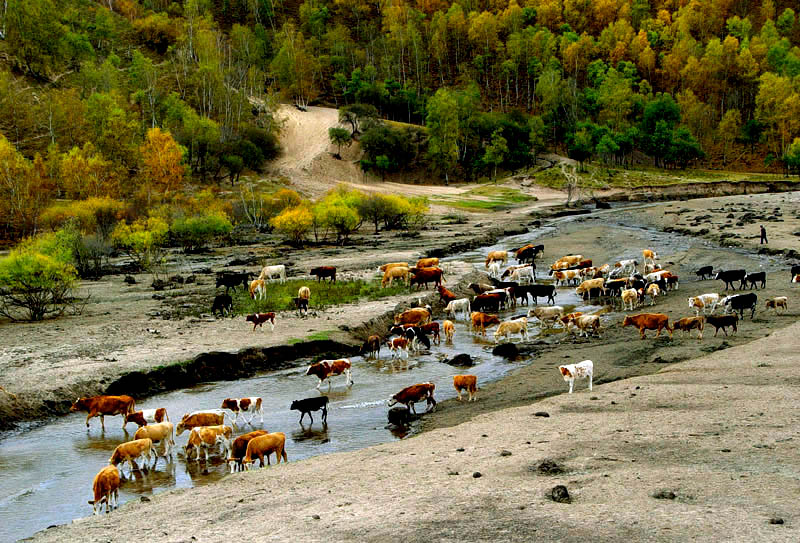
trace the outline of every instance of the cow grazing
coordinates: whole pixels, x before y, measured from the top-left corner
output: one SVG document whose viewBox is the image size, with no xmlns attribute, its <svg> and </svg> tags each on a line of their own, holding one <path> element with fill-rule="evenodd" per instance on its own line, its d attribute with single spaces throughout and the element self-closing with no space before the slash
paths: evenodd
<svg viewBox="0 0 800 543">
<path fill-rule="evenodd" d="M 351 373 L 351 363 L 349 359 L 339 359 L 335 360 L 323 360 L 310 365 L 307 370 L 306 375 L 312 375 L 317 377 L 319 381 L 316 387 L 319 390 L 324 381 L 328 379 L 329 391 L 331 387 L 331 377 L 343 374 L 346 376 L 348 387 L 353 385 Z"/>
<path fill-rule="evenodd" d="M 751 309 L 751 321 L 754 316 L 757 303 L 757 295 L 754 293 L 748 293 L 746 294 L 741 294 L 727 297 L 724 302 L 727 308 L 730 308 L 735 314 L 738 310 L 741 319 L 743 319 L 745 309 Z"/>
<path fill-rule="evenodd" d="M 134 435 L 135 440 L 147 438 L 154 443 L 164 443 L 164 456 L 170 456 L 172 448 L 175 444 L 174 439 L 174 427 L 171 422 L 166 421 L 144 426 L 138 428 Z M 158 456 L 156 452 L 156 463 Z"/>
<path fill-rule="evenodd" d="M 548 307 L 538 307 L 529 309 L 527 316 L 529 318 L 535 318 L 546 325 L 549 323 L 553 326 L 564 314 L 564 308 L 561 306 L 552 306 Z"/>
<path fill-rule="evenodd" d="M 429 382 L 425 382 L 406 387 L 396 394 L 389 400 L 388 405 L 390 407 L 399 403 L 404 405 L 416 416 L 414 404 L 421 401 L 426 400 L 427 404 L 427 412 L 435 410 L 436 402 L 433 396 L 435 385 Z"/>
<path fill-rule="evenodd" d="M 286 267 L 282 264 L 277 265 L 267 266 L 263 267 L 258 277 L 258 279 L 267 281 L 271 281 L 273 279 L 277 279 L 281 283 L 286 283 Z"/>
<path fill-rule="evenodd" d="M 720 300 L 719 294 L 715 293 L 707 293 L 705 294 L 688 298 L 689 308 L 695 309 L 696 316 L 698 316 L 701 309 L 705 316 L 707 309 L 711 309 L 712 315 Z"/>
<path fill-rule="evenodd" d="M 728 290 L 729 286 L 735 290 L 735 286 L 733 283 L 736 281 L 740 281 L 740 290 L 746 285 L 744 279 L 746 275 L 746 270 L 742 269 L 738 269 L 736 270 L 718 271 L 714 278 L 716 280 L 722 280 L 725 284 L 725 290 Z"/>
<path fill-rule="evenodd" d="M 457 295 L 443 286 L 439 284 L 437 287 L 442 303 L 447 304 L 454 300 L 458 299 Z"/>
<path fill-rule="evenodd" d="M 482 294 L 489 291 L 494 290 L 496 287 L 492 285 L 483 283 L 470 283 L 467 288 L 471 289 L 478 295 Z"/>
<path fill-rule="evenodd" d="M 135 422 L 139 427 L 147 425 L 149 423 L 160 423 L 165 421 L 169 421 L 169 419 L 166 408 L 162 408 L 150 409 L 138 411 L 131 413 L 124 414 L 124 426 L 126 426 L 128 422 Z"/>
<path fill-rule="evenodd" d="M 410 285 L 412 286 L 416 284 L 419 290 L 424 283 L 426 290 L 428 287 L 428 283 L 432 282 L 436 288 L 444 283 L 443 270 L 437 267 L 438 268 L 416 268 L 412 269 L 413 275 L 410 280 Z"/>
<path fill-rule="evenodd" d="M 246 454 L 247 446 L 250 440 L 256 437 L 267 435 L 268 432 L 264 430 L 256 430 L 236 437 L 231 443 L 230 450 L 230 454 L 227 460 L 231 473 L 238 471 L 243 471 L 243 459 Z"/>
<path fill-rule="evenodd" d="M 264 280 L 256 279 L 249 283 L 249 293 L 251 299 L 266 299 L 266 284 Z"/>
<path fill-rule="evenodd" d="M 422 258 L 417 261 L 416 266 L 418 268 L 428 268 L 437 267 L 439 264 L 439 258 L 435 257 L 428 258 Z"/>
<path fill-rule="evenodd" d="M 400 325 L 410 324 L 413 325 L 422 325 L 431 322 L 431 309 L 429 305 L 424 308 L 413 308 L 402 312 L 394 317 L 394 325 Z"/>
<path fill-rule="evenodd" d="M 785 295 L 780 297 L 775 297 L 766 301 L 765 309 L 770 309 L 770 308 L 774 309 L 776 314 L 779 314 L 778 309 L 781 308 L 788 311 L 788 299 Z"/>
<path fill-rule="evenodd" d="M 228 398 L 223 400 L 221 408 L 230 410 L 235 414 L 231 424 L 235 424 L 241 412 L 243 420 L 249 425 L 257 413 L 260 417 L 260 422 L 263 423 L 262 397 L 247 397 L 245 398 Z M 248 413 L 251 415 L 249 420 L 245 417 Z"/>
<path fill-rule="evenodd" d="M 405 358 L 408 358 L 408 354 L 409 346 L 410 341 L 405 337 L 399 338 L 392 338 L 387 340 L 387 345 L 390 350 L 392 358 L 396 358 L 403 359 L 403 353 L 405 353 Z"/>
<path fill-rule="evenodd" d="M 192 429 L 185 450 L 187 460 L 189 459 L 193 450 L 195 451 L 195 459 L 199 463 L 201 450 L 204 454 L 207 463 L 210 455 L 208 450 L 222 445 L 224 458 L 229 458 L 230 441 L 232 437 L 232 427 L 223 425 L 216 425 L 214 426 L 199 426 Z M 222 435 L 222 439 L 217 438 Z"/>
<path fill-rule="evenodd" d="M 249 470 L 254 463 L 255 458 L 260 459 L 260 466 L 264 468 L 264 459 L 266 456 L 267 465 L 270 465 L 270 454 L 274 452 L 276 455 L 276 464 L 280 463 L 281 459 L 288 463 L 288 458 L 285 449 L 285 434 L 281 432 L 276 432 L 252 438 L 248 443 L 245 455 L 242 461 L 246 470 Z"/>
<path fill-rule="evenodd" d="M 322 411 L 322 418 L 323 424 L 327 424 L 327 408 L 329 401 L 328 396 L 320 396 L 318 397 L 313 397 L 300 400 L 294 400 L 290 406 L 290 410 L 295 410 L 301 412 L 301 416 L 299 423 L 301 424 L 306 413 L 308 414 L 312 425 L 314 421 L 313 420 L 312 411 Z"/>
<path fill-rule="evenodd" d="M 593 371 L 593 362 L 590 360 L 585 360 L 579 363 L 562 365 L 558 368 L 564 380 L 569 383 L 569 394 L 573 393 L 574 382 L 576 378 L 587 378 L 589 390 L 592 391 Z"/>
<path fill-rule="evenodd" d="M 662 329 L 666 329 L 672 339 L 673 330 L 670 326 L 668 316 L 664 314 L 643 313 L 641 314 L 626 316 L 623 321 L 622 326 L 625 327 L 632 325 L 639 329 L 641 339 L 645 340 L 645 330 L 657 330 L 656 338 L 660 336 Z"/>
<path fill-rule="evenodd" d="M 318 283 L 324 278 L 328 278 L 331 283 L 336 283 L 336 272 L 337 268 L 333 266 L 318 266 L 320 267 L 315 267 L 310 270 L 310 275 L 318 277 Z"/>
<path fill-rule="evenodd" d="M 399 266 L 397 267 L 388 268 L 384 273 L 381 283 L 382 288 L 392 285 L 394 279 L 402 279 L 407 287 L 409 283 L 409 267 L 401 267 Z"/>
<path fill-rule="evenodd" d="M 495 324 L 500 324 L 500 318 L 496 315 L 492 315 L 481 312 L 472 312 L 470 315 L 472 332 L 478 330 L 483 336 L 487 336 L 485 330 L 487 326 L 491 326 Z"/>
<path fill-rule="evenodd" d="M 501 337 L 506 338 L 510 336 L 510 334 L 519 334 L 521 340 L 528 340 L 527 321 L 526 316 L 518 319 L 502 322 L 494 333 L 495 342 L 497 343 Z"/>
<path fill-rule="evenodd" d="M 716 337 L 719 330 L 721 327 L 726 337 L 727 335 L 726 328 L 730 326 L 733 329 L 732 334 L 738 332 L 738 322 L 739 318 L 737 314 L 731 315 L 722 315 L 720 316 L 710 315 L 706 317 L 706 322 L 707 324 L 715 327 L 715 332 L 714 337 Z"/>
<path fill-rule="evenodd" d="M 713 275 L 713 266 L 704 266 L 699 268 L 695 273 L 699 280 L 704 280 L 708 278 L 707 276 Z"/>
<path fill-rule="evenodd" d="M 376 335 L 370 335 L 362 346 L 361 350 L 361 354 L 373 358 L 380 358 L 381 338 Z"/>
<path fill-rule="evenodd" d="M 444 320 L 442 324 L 442 328 L 446 338 L 446 342 L 452 344 L 455 332 L 455 327 L 453 322 L 449 320 Z"/>
<path fill-rule="evenodd" d="M 597 337 L 601 337 L 599 332 L 600 326 L 600 317 L 597 315 L 579 315 L 570 320 L 567 321 L 567 329 L 571 335 L 573 328 L 578 329 L 580 336 L 590 337 L 588 336 L 597 334 Z"/>
<path fill-rule="evenodd" d="M 689 332 L 693 329 L 698 329 L 698 340 L 702 340 L 705 318 L 702 316 L 696 316 L 694 317 L 686 317 L 673 322 L 674 330 L 682 330 L 684 333 Z"/>
<path fill-rule="evenodd" d="M 70 408 L 70 412 L 83 411 L 87 411 L 86 425 L 88 429 L 90 419 L 99 415 L 101 422 L 101 426 L 104 430 L 104 416 L 123 415 L 123 421 L 122 428 L 127 423 L 126 416 L 134 412 L 135 408 L 135 402 L 133 398 L 127 395 L 113 396 L 99 395 L 99 396 L 79 398 L 74 402 Z"/>
<path fill-rule="evenodd" d="M 253 332 L 255 332 L 256 327 L 263 327 L 263 323 L 269 322 L 272 330 L 274 331 L 275 321 L 275 312 L 270 312 L 266 313 L 259 313 L 248 315 L 246 317 L 246 322 L 253 322 Z"/>
<path fill-rule="evenodd" d="M 584 281 L 577 287 L 575 291 L 578 296 L 583 296 L 584 294 L 588 294 L 591 300 L 591 292 L 595 289 L 603 289 L 604 284 L 605 280 L 603 277 L 598 279 L 593 279 Z"/>
<path fill-rule="evenodd" d="M 766 272 L 762 271 L 760 272 L 750 273 L 746 274 L 744 278 L 744 282 L 749 285 L 749 289 L 758 288 L 757 286 L 760 282 L 760 288 L 766 288 Z"/>
<path fill-rule="evenodd" d="M 225 293 L 227 294 L 229 289 L 232 288 L 235 290 L 236 286 L 240 285 L 244 288 L 247 288 L 249 279 L 251 275 L 249 272 L 222 272 L 217 274 L 216 279 L 216 288 L 223 286 L 225 287 Z"/>
<path fill-rule="evenodd" d="M 467 320 L 471 312 L 471 303 L 469 298 L 463 298 L 449 302 L 445 309 L 445 313 L 457 320 L 457 314 L 462 312 L 464 320 Z"/>
<path fill-rule="evenodd" d="M 232 314 L 232 308 L 233 302 L 231 296 L 227 294 L 219 294 L 214 297 L 211 310 L 212 315 L 215 315 L 218 310 L 221 316 L 225 316 L 226 310 L 229 315 Z"/>
<path fill-rule="evenodd" d="M 462 400 L 461 392 L 465 389 L 468 393 L 468 401 L 471 402 L 477 400 L 477 377 L 474 375 L 455 375 L 453 378 L 453 386 L 457 392 L 458 398 L 457 396 L 458 402 Z"/>
<path fill-rule="evenodd" d="M 488 269 L 490 263 L 497 261 L 502 262 L 504 266 L 508 258 L 508 251 L 500 250 L 489 252 L 485 261 L 485 267 Z"/>
<path fill-rule="evenodd" d="M 127 461 L 129 465 L 131 473 L 139 468 L 136 460 L 143 456 L 148 461 L 150 460 L 152 448 L 152 441 L 148 438 L 142 438 L 120 444 L 114 450 L 109 460 L 110 465 L 117 466 Z"/>
<path fill-rule="evenodd" d="M 630 305 L 630 310 L 634 310 L 634 304 L 638 304 L 638 292 L 634 289 L 626 289 L 621 292 L 621 297 L 623 304 L 624 310 L 629 310 L 628 305 Z"/>
<path fill-rule="evenodd" d="M 220 410 L 209 410 L 207 411 L 200 411 L 189 414 L 184 414 L 181 420 L 176 427 L 176 435 L 180 436 L 186 430 L 190 430 L 196 427 L 203 426 L 219 426 L 224 424 L 224 411 Z"/>
<path fill-rule="evenodd" d="M 105 501 L 106 509 L 107 514 L 116 506 L 118 506 L 118 492 L 120 485 L 120 476 L 116 467 L 108 465 L 102 468 L 95 476 L 93 482 L 93 489 L 94 499 L 87 502 L 93 506 L 93 514 L 96 515 L 102 511 L 102 505 Z"/>
</svg>

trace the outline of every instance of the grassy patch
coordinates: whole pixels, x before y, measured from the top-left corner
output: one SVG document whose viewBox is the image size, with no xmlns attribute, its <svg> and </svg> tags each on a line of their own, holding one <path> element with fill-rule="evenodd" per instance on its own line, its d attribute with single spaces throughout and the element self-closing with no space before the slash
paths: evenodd
<svg viewBox="0 0 800 543">
<path fill-rule="evenodd" d="M 304 339 L 298 338 L 290 338 L 287 342 L 288 345 L 292 345 L 303 342 L 310 341 L 322 341 L 330 339 L 330 335 L 333 331 L 321 331 L 311 334 Z"/>
<path fill-rule="evenodd" d="M 433 202 L 459 209 L 474 211 L 502 211 L 519 204 L 536 200 L 536 197 L 525 194 L 516 189 L 492 184 L 484 184 L 471 189 L 460 195 L 452 197 L 445 196 L 434 199 Z"/>
<path fill-rule="evenodd" d="M 282 284 L 273 282 L 267 284 L 267 291 L 265 299 L 253 300 L 249 297 L 249 293 L 239 288 L 235 294 L 231 291 L 235 311 L 240 314 L 262 312 L 291 310 L 295 309 L 293 298 L 297 296 L 298 290 L 301 286 L 308 286 L 311 292 L 309 307 L 313 309 L 323 309 L 327 307 L 355 302 L 361 300 L 375 300 L 386 297 L 410 292 L 409 288 L 402 284 L 394 283 L 391 287 L 381 288 L 379 280 L 366 281 L 362 280 L 346 281 L 339 281 L 335 284 L 325 281 L 319 283 L 310 280 L 294 279 Z"/>
</svg>

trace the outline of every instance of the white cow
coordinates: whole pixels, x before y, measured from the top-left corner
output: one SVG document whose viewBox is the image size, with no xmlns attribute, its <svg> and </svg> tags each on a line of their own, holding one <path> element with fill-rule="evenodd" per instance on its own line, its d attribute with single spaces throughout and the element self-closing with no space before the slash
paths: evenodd
<svg viewBox="0 0 800 543">
<path fill-rule="evenodd" d="M 265 266 L 262 270 L 258 278 L 258 279 L 263 280 L 270 280 L 274 278 L 279 279 L 280 283 L 286 283 L 286 270 L 285 265 L 281 264 L 279 265 Z"/>
<path fill-rule="evenodd" d="M 511 280 L 523 283 L 523 278 L 525 283 L 535 283 L 535 277 L 534 270 L 532 266 L 527 266 L 525 267 L 516 269 L 512 272 L 511 276 Z"/>
<path fill-rule="evenodd" d="M 588 378 L 589 382 L 589 390 L 592 391 L 593 369 L 593 362 L 590 360 L 585 360 L 579 363 L 559 366 L 559 370 L 564 380 L 569 383 L 569 394 L 573 393 L 574 380 L 577 378 Z"/>
<path fill-rule="evenodd" d="M 469 298 L 461 298 L 463 299 L 454 300 L 448 303 L 445 309 L 445 312 L 452 317 L 457 320 L 457 313 L 464 313 L 464 320 L 468 320 L 471 312 L 471 304 Z"/>
<path fill-rule="evenodd" d="M 500 261 L 492 261 L 488 267 L 488 273 L 490 277 L 498 278 L 500 277 L 501 263 Z"/>
</svg>

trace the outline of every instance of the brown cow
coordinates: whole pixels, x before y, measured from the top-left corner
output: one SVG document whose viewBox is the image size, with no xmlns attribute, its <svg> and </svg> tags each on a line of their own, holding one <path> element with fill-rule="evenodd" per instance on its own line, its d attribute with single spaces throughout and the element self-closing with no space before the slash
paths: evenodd
<svg viewBox="0 0 800 543">
<path fill-rule="evenodd" d="M 263 323 L 269 322 L 271 326 L 271 330 L 274 330 L 275 322 L 275 312 L 269 312 L 267 313 L 261 313 L 251 314 L 246 316 L 246 322 L 252 322 L 254 326 L 253 327 L 253 333 L 258 325 L 263 328 Z"/>
<path fill-rule="evenodd" d="M 209 456 L 209 449 L 222 445 L 223 449 L 224 458 L 228 459 L 232 432 L 232 427 L 223 425 L 217 425 L 213 426 L 199 426 L 192 429 L 185 450 L 186 460 L 190 458 L 192 450 L 195 450 L 196 461 L 200 462 L 200 454 L 202 450 L 205 455 L 205 461 L 208 462 Z"/>
<path fill-rule="evenodd" d="M 122 427 L 124 428 L 127 421 L 125 416 L 134 412 L 135 408 L 135 400 L 129 395 L 111 396 L 101 395 L 87 398 L 78 398 L 74 404 L 70 407 L 70 412 L 83 411 L 87 411 L 86 425 L 88 429 L 90 419 L 98 415 L 101 420 L 101 426 L 104 430 L 104 416 L 108 415 L 111 416 L 120 414 L 123 415 L 123 422 Z"/>
<path fill-rule="evenodd" d="M 232 441 L 231 445 L 230 454 L 227 460 L 232 474 L 236 471 L 243 471 L 243 459 L 246 454 L 247 448 L 249 441 L 256 437 L 267 435 L 268 432 L 264 430 L 257 430 L 239 436 Z"/>
<path fill-rule="evenodd" d="M 436 287 L 441 286 L 444 282 L 443 271 L 439 268 L 413 268 L 409 270 L 413 275 L 410 280 L 410 285 L 418 284 L 418 290 L 424 284 L 426 289 L 428 287 L 428 283 L 433 282 Z"/>
<path fill-rule="evenodd" d="M 404 325 L 408 324 L 415 325 L 421 325 L 426 324 L 431 321 L 431 309 L 429 305 L 424 308 L 412 308 L 394 316 L 394 325 Z"/>
<path fill-rule="evenodd" d="M 626 316 L 622 324 L 623 327 L 630 325 L 636 326 L 639 330 L 641 339 L 645 339 L 645 330 L 657 330 L 656 338 L 661 335 L 661 330 L 665 328 L 669 333 L 671 339 L 673 331 L 669 324 L 669 317 L 664 314 L 641 313 L 643 314 Z"/>
<path fill-rule="evenodd" d="M 317 377 L 319 381 L 316 387 L 319 390 L 324 381 L 328 380 L 330 391 L 331 385 L 331 377 L 345 374 L 347 381 L 347 387 L 352 386 L 353 382 L 351 374 L 351 363 L 349 359 L 338 359 L 336 360 L 323 360 L 310 365 L 307 370 L 306 375 L 313 375 Z"/>
<path fill-rule="evenodd" d="M 268 466 L 270 463 L 269 456 L 273 451 L 276 455 L 278 465 L 283 457 L 284 462 L 288 462 L 288 458 L 285 450 L 285 434 L 281 432 L 276 432 L 252 438 L 248 443 L 245 456 L 242 461 L 247 471 L 254 463 L 254 456 L 260 460 L 261 467 L 264 467 L 264 457 L 266 457 Z"/>
<path fill-rule="evenodd" d="M 332 266 L 321 266 L 311 268 L 310 275 L 317 276 L 318 280 L 318 284 L 322 278 L 329 278 L 332 283 L 336 283 L 336 267 Z"/>
<path fill-rule="evenodd" d="M 452 344 L 453 339 L 455 332 L 455 327 L 453 322 L 449 320 L 444 320 L 442 324 L 442 328 L 446 337 L 446 342 Z"/>
<path fill-rule="evenodd" d="M 673 326 L 675 330 L 682 330 L 684 333 L 689 332 L 693 329 L 698 329 L 698 340 L 702 340 L 703 336 L 704 322 L 704 316 L 696 316 L 694 317 L 686 317 L 674 322 Z"/>
<path fill-rule="evenodd" d="M 423 258 L 419 259 L 416 265 L 417 268 L 431 268 L 435 267 L 439 265 L 439 258 L 432 257 L 430 258 Z"/>
<path fill-rule="evenodd" d="M 451 301 L 458 299 L 457 295 L 443 286 L 438 284 L 437 289 L 439 293 L 441 301 L 445 304 L 449 303 Z"/>
<path fill-rule="evenodd" d="M 93 487 L 94 499 L 87 502 L 93 506 L 93 514 L 97 515 L 102 508 L 103 501 L 106 505 L 106 513 L 109 513 L 111 509 L 118 505 L 118 491 L 120 484 L 120 476 L 116 466 L 104 466 L 96 475 L 93 481 Z"/>
<path fill-rule="evenodd" d="M 440 342 L 440 326 L 438 322 L 430 322 L 432 323 L 425 324 L 420 327 L 423 332 L 432 334 L 434 342 L 438 345 Z"/>
<path fill-rule="evenodd" d="M 378 269 L 380 272 L 384 272 L 388 270 L 389 269 L 396 267 L 406 267 L 406 268 L 410 267 L 408 263 L 406 262 L 396 262 L 392 263 L 389 263 L 381 265 Z"/>
<path fill-rule="evenodd" d="M 144 457 L 149 461 L 153 447 L 152 440 L 148 438 L 143 438 L 123 443 L 117 446 L 109 459 L 109 464 L 116 466 L 127 461 L 132 472 L 139 469 L 136 460 L 140 457 Z"/>
<path fill-rule="evenodd" d="M 493 315 L 480 312 L 472 312 L 470 316 L 471 318 L 471 326 L 473 331 L 479 329 L 482 335 L 486 337 L 486 332 L 485 328 L 496 324 L 499 325 L 501 321 L 497 315 Z"/>
<path fill-rule="evenodd" d="M 458 401 L 461 401 L 461 391 L 466 390 L 469 396 L 468 401 L 472 402 L 477 399 L 477 377 L 474 375 L 455 375 L 453 378 L 453 384 L 458 396 Z"/>
<path fill-rule="evenodd" d="M 369 357 L 376 358 L 380 358 L 381 338 L 376 335 L 370 335 L 362 346 L 360 354 Z"/>
<path fill-rule="evenodd" d="M 199 426 L 216 426 L 223 425 L 224 421 L 224 412 L 220 410 L 216 410 L 212 411 L 204 411 L 194 412 L 190 414 L 185 414 L 176 427 L 176 435 L 180 435 L 186 430 L 190 430 Z"/>
<path fill-rule="evenodd" d="M 160 423 L 165 421 L 169 421 L 169 419 L 166 408 L 162 408 L 150 409 L 138 411 L 124 415 L 125 421 L 125 427 L 129 421 L 136 423 L 139 427 L 147 425 L 149 423 Z"/>
<path fill-rule="evenodd" d="M 382 288 L 387 286 L 391 286 L 394 279 L 402 279 L 407 286 L 409 282 L 409 267 L 404 267 L 398 266 L 396 267 L 388 268 L 384 273 L 381 283 Z"/>
<path fill-rule="evenodd" d="M 393 406 L 398 403 L 405 405 L 412 413 L 416 415 L 414 404 L 425 399 L 428 407 L 426 412 L 435 410 L 436 402 L 433 396 L 435 385 L 429 382 L 424 383 L 416 384 L 405 388 L 393 396 L 388 403 L 389 407 Z"/>
<path fill-rule="evenodd" d="M 489 264 L 494 261 L 501 261 L 504 266 L 507 260 L 508 256 L 507 251 L 501 250 L 496 251 L 492 251 L 488 253 L 485 263 L 485 267 L 488 269 Z"/>
<path fill-rule="evenodd" d="M 166 421 L 138 428 L 134 436 L 134 440 L 149 438 L 153 443 L 160 442 L 164 442 L 164 456 L 170 456 L 173 445 L 175 445 L 173 437 L 174 432 L 173 423 Z M 156 463 L 159 456 L 156 451 Z"/>
</svg>

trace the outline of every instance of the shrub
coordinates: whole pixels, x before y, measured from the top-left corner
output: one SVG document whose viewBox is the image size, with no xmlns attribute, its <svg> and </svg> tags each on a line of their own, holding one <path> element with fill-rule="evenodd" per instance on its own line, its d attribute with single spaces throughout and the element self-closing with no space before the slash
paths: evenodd
<svg viewBox="0 0 800 543">
<path fill-rule="evenodd" d="M 287 237 L 294 245 L 301 246 L 312 227 L 313 215 L 308 205 L 300 205 L 292 208 L 287 208 L 269 221 L 272 227 L 281 234 Z"/>
<path fill-rule="evenodd" d="M 164 219 L 157 217 L 151 217 L 147 219 L 140 219 L 130 225 L 123 223 L 118 224 L 114 230 L 111 237 L 114 246 L 126 252 L 140 269 L 148 270 L 162 258 L 161 250 L 166 241 L 169 230 L 168 224 Z"/>
<path fill-rule="evenodd" d="M 106 197 L 102 198 L 95 197 L 84 200 L 53 204 L 41 214 L 40 219 L 44 227 L 55 231 L 63 227 L 69 221 L 75 221 L 78 229 L 85 234 L 98 234 L 102 239 L 107 239 L 116 224 L 123 216 L 126 206 L 123 202 Z"/>
<path fill-rule="evenodd" d="M 174 240 L 182 246 L 185 252 L 195 251 L 203 247 L 216 238 L 230 233 L 233 227 L 229 219 L 223 214 L 219 212 L 211 212 L 188 217 L 177 218 L 172 224 L 170 231 Z"/>
</svg>

